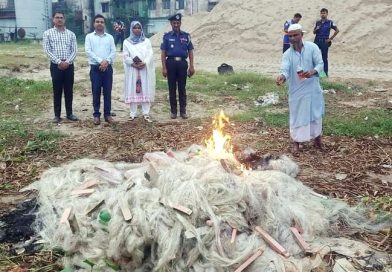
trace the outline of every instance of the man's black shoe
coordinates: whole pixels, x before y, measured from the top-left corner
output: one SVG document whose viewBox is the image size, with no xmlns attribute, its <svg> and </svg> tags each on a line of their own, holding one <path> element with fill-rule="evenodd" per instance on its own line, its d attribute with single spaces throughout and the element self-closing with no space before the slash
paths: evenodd
<svg viewBox="0 0 392 272">
<path fill-rule="evenodd" d="M 60 117 L 56 116 L 55 116 L 52 121 L 52 123 L 60 123 L 61 119 Z"/>
<path fill-rule="evenodd" d="M 76 116 L 72 114 L 72 115 L 67 116 L 67 119 L 71 121 L 78 121 L 79 120 Z"/>
</svg>

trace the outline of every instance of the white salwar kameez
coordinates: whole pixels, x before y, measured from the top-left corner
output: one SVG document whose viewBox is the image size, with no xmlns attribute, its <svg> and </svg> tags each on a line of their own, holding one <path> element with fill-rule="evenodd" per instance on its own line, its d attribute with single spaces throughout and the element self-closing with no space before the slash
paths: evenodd
<svg viewBox="0 0 392 272">
<path fill-rule="evenodd" d="M 124 99 L 125 103 L 130 104 L 130 117 L 136 117 L 137 113 L 137 105 L 141 103 L 143 115 L 149 115 L 151 102 L 154 102 L 155 92 L 155 69 L 153 57 L 153 52 L 150 40 L 146 38 L 141 42 L 133 45 L 128 39 L 124 41 L 123 48 L 123 58 L 125 79 L 124 82 Z M 133 60 L 136 56 L 143 62 L 146 64 L 144 68 L 140 70 L 131 66 L 133 64 Z M 140 93 L 136 93 L 136 82 L 139 70 L 142 89 Z"/>
<path fill-rule="evenodd" d="M 320 73 L 323 69 L 323 63 L 320 50 L 314 43 L 305 41 L 301 52 L 296 52 L 293 47 L 287 50 L 283 55 L 281 68 L 281 72 L 288 81 L 289 97 L 289 114 L 290 136 L 294 142 L 305 142 L 320 136 L 322 132 L 322 119 L 325 109 L 324 100 L 318 75 L 302 80 L 298 78 L 297 71 L 298 67 L 302 67 L 303 71 L 309 71 L 313 69 Z"/>
</svg>

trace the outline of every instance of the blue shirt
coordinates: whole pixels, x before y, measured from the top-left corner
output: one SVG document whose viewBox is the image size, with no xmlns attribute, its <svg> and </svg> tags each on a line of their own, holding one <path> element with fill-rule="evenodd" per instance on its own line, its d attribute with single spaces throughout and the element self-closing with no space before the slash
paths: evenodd
<svg viewBox="0 0 392 272">
<path fill-rule="evenodd" d="M 328 39 L 330 35 L 330 30 L 333 29 L 336 31 L 337 27 L 336 26 L 332 20 L 331 20 L 328 19 L 323 22 L 320 20 L 319 19 L 316 23 L 316 26 L 320 26 L 319 30 L 316 33 L 316 39 Z"/>
<path fill-rule="evenodd" d="M 283 54 L 281 68 L 281 74 L 283 74 L 287 80 L 288 84 L 289 106 L 289 118 L 290 128 L 295 128 L 308 125 L 311 121 L 319 120 L 324 114 L 324 100 L 318 74 L 304 80 L 300 80 L 297 74 L 297 69 L 300 65 L 303 71 L 316 70 L 319 75 L 323 68 L 323 62 L 321 53 L 317 45 L 311 42 L 305 41 L 301 52 L 295 51 L 293 47 L 290 48 Z"/>
<path fill-rule="evenodd" d="M 116 50 L 113 37 L 109 34 L 105 32 L 103 35 L 97 35 L 95 31 L 86 35 L 85 42 L 85 51 L 88 57 L 88 61 L 90 65 L 98 65 L 104 60 L 108 60 L 109 64 L 113 64 L 116 54 Z"/>
<path fill-rule="evenodd" d="M 292 20 L 292 19 L 288 20 L 284 23 L 284 31 L 288 31 L 289 26 L 294 23 Z M 288 33 L 286 33 L 283 38 L 283 43 L 286 44 L 290 44 L 288 35 L 286 34 Z"/>
<path fill-rule="evenodd" d="M 174 31 L 170 31 L 170 32 L 165 33 L 163 37 L 163 40 L 160 47 L 161 50 L 166 52 L 166 56 L 171 57 L 178 57 L 187 58 L 188 56 L 188 52 L 192 50 L 193 50 L 193 45 L 189 34 L 183 31 L 182 31 L 177 35 Z"/>
</svg>

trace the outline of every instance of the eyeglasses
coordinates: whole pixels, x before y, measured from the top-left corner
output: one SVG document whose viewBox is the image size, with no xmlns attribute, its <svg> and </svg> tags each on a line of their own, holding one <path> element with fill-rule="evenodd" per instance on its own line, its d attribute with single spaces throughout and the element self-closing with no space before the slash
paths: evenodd
<svg viewBox="0 0 392 272">
<path fill-rule="evenodd" d="M 104 23 L 106 22 L 102 21 L 95 21 L 95 23 L 105 24 Z"/>
<path fill-rule="evenodd" d="M 299 33 L 295 33 L 297 34 L 288 35 L 289 39 L 290 38 L 296 37 L 300 35 Z"/>
</svg>

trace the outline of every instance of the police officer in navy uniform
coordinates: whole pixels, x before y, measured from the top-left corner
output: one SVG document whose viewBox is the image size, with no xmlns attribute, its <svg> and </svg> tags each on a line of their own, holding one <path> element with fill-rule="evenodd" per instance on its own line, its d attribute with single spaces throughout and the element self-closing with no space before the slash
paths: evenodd
<svg viewBox="0 0 392 272">
<path fill-rule="evenodd" d="M 173 30 L 164 34 L 162 43 L 160 47 L 161 51 L 162 71 L 163 77 L 167 77 L 168 81 L 169 95 L 171 111 L 170 117 L 173 119 L 177 118 L 177 93 L 176 91 L 178 83 L 178 91 L 180 110 L 180 116 L 184 119 L 188 118 L 186 111 L 186 82 L 187 76 L 191 77 L 195 72 L 193 62 L 194 64 L 193 51 L 193 45 L 189 34 L 180 30 L 182 14 L 176 14 L 168 18 Z M 187 60 L 189 56 L 189 67 Z"/>
<path fill-rule="evenodd" d="M 328 11 L 325 7 L 320 10 L 320 17 L 321 19 L 316 22 L 313 32 L 316 35 L 314 43 L 318 45 L 322 54 L 322 58 L 324 63 L 324 72 L 328 77 L 328 51 L 332 41 L 339 32 L 339 30 L 333 21 L 328 19 Z M 332 28 L 334 30 L 334 34 L 330 37 L 330 32 Z"/>
</svg>

